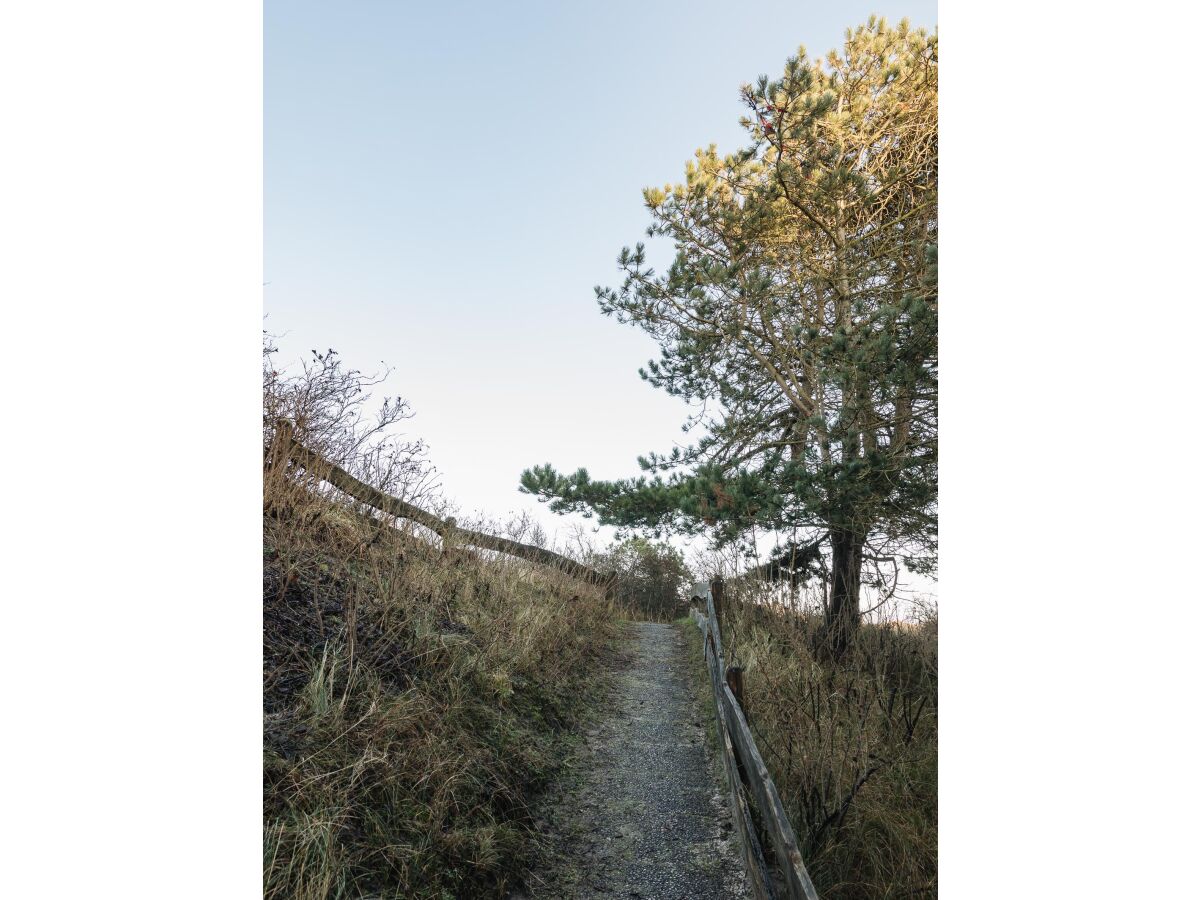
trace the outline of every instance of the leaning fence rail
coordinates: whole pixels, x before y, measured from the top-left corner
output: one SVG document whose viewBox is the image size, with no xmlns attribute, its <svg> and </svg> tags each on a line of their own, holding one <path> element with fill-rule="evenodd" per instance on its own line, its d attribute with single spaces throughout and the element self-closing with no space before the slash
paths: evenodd
<svg viewBox="0 0 1200 900">
<path fill-rule="evenodd" d="M 723 600 L 720 581 L 696 583 L 692 592 L 692 600 L 705 602 L 705 613 L 695 612 L 695 619 L 704 636 L 704 650 L 713 690 L 719 744 L 729 785 L 733 818 L 740 835 L 746 867 L 756 898 L 770 900 L 781 896 L 793 900 L 818 900 L 818 896 L 801 858 L 794 833 L 777 791 L 751 733 L 738 695 L 742 689 L 739 670 L 725 668 L 719 622 L 718 609 Z M 764 857 L 746 792 L 748 786 L 761 822 L 769 838 L 782 879 L 782 894 L 778 891 Z"/>
<path fill-rule="evenodd" d="M 573 577 L 608 589 L 611 577 L 550 550 L 457 526 L 453 519 L 446 520 L 396 497 L 391 496 L 352 476 L 344 469 L 301 444 L 296 438 L 291 424 L 284 420 L 276 422 L 273 449 L 268 455 L 268 465 L 296 465 L 324 480 L 345 494 L 388 515 L 415 522 L 437 533 L 448 546 L 471 546 L 494 551 L 557 569 Z"/>
</svg>

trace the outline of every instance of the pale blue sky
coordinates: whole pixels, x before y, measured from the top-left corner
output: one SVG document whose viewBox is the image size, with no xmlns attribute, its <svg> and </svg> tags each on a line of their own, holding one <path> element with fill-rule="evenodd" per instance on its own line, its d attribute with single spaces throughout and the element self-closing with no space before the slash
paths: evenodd
<svg viewBox="0 0 1200 900">
<path fill-rule="evenodd" d="M 332 346 L 355 368 L 395 368 L 385 390 L 408 397 L 418 414 L 410 429 L 429 442 L 447 495 L 469 513 L 533 510 L 552 531 L 565 523 L 516 490 L 521 469 L 541 461 L 607 478 L 637 473 L 636 456 L 678 442 L 686 408 L 638 379 L 637 368 L 657 353 L 649 338 L 598 314 L 592 288 L 617 283 L 616 255 L 645 235 L 641 188 L 678 180 L 695 148 L 714 142 L 725 151 L 744 144 L 738 86 L 763 74 L 776 76 L 800 44 L 822 55 L 872 12 L 932 28 L 936 23 L 935 2 L 758 3 L 750 7 L 725 2 L 489 3 L 310 2 L 267 0 L 265 7 L 265 302 L 268 330 L 282 333 L 280 363 Z"/>
</svg>

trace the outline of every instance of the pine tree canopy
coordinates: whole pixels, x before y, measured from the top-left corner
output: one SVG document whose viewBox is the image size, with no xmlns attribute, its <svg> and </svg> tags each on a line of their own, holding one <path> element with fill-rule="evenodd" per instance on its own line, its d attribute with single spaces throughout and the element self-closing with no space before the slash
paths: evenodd
<svg viewBox="0 0 1200 900">
<path fill-rule="evenodd" d="M 712 146 L 697 151 L 681 183 L 644 191 L 651 236 L 671 239 L 676 256 L 666 273 L 647 267 L 644 244 L 620 252 L 621 287 L 595 289 L 602 312 L 653 335 L 662 353 L 641 372 L 642 378 L 699 409 L 684 426 L 700 435 L 690 446 L 639 459 L 644 476 L 614 481 L 593 481 L 584 469 L 564 475 L 547 464 L 524 471 L 521 489 L 549 502 L 553 511 L 596 514 L 601 522 L 630 528 L 712 534 L 719 542 L 735 541 L 753 529 L 850 536 L 871 549 L 901 553 L 918 569 L 931 567 L 936 549 L 937 451 L 937 35 L 874 19 L 847 34 L 844 47 L 817 61 L 800 49 L 779 78 L 743 87 L 749 147 L 724 157 Z"/>
</svg>

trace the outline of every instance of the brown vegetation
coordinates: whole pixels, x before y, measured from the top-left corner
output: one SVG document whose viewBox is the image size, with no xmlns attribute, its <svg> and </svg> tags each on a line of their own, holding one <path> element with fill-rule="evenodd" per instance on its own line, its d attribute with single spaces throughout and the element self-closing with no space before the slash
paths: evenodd
<svg viewBox="0 0 1200 900">
<path fill-rule="evenodd" d="M 865 623 L 847 653 L 836 663 L 813 648 L 822 646 L 822 616 L 754 602 L 759 585 L 735 582 L 728 585 L 724 627 L 727 655 L 732 664 L 742 667 L 749 724 L 786 807 L 810 874 L 822 898 L 871 898 L 936 895 L 937 864 L 937 615 L 912 624 Z"/>
<path fill-rule="evenodd" d="M 614 614 L 599 589 L 527 562 L 442 549 L 435 536 L 410 523 L 379 518 L 306 471 L 271 454 L 275 420 L 294 421 L 307 446 L 389 493 L 433 504 L 432 474 L 419 443 L 385 437 L 408 412 L 403 403 L 389 404 L 375 424 L 365 426 L 361 406 L 372 379 L 344 370 L 333 355 L 319 356 L 301 375 L 284 380 L 269 366 L 264 371 L 264 774 L 264 895 L 273 898 L 504 896 L 527 862 L 532 831 L 529 802 L 560 761 L 567 737 L 595 688 L 595 664 L 613 637 Z"/>
</svg>

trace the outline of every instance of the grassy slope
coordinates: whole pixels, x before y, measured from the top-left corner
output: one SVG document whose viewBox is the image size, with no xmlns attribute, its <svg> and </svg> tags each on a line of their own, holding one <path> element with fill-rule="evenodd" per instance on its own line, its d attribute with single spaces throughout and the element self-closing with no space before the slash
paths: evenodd
<svg viewBox="0 0 1200 900">
<path fill-rule="evenodd" d="M 797 833 L 807 867 L 822 898 L 926 897 L 936 895 L 937 849 L 937 649 L 936 620 L 914 630 L 865 625 L 859 650 L 837 666 L 815 656 L 810 649 L 819 621 L 792 618 L 730 604 L 726 611 L 725 647 L 733 652 L 733 663 L 744 667 L 750 725 Z M 710 746 L 717 748 L 712 696 L 701 634 L 690 619 L 680 619 L 693 653 L 693 679 L 704 697 Z M 854 792 L 841 820 L 819 827 Z M 873 768 L 856 791 L 854 785 Z"/>
<path fill-rule="evenodd" d="M 448 558 L 415 537 L 372 527 L 347 510 L 297 495 L 273 505 L 264 522 L 264 896 L 275 898 L 378 897 L 433 898 L 503 896 L 528 862 L 530 828 L 529 801 L 560 762 L 569 732 L 593 686 L 594 663 L 611 642 L 615 628 L 611 607 L 579 584 L 519 563 L 480 560 L 464 553 Z"/>
<path fill-rule="evenodd" d="M 937 865 L 937 645 L 936 620 L 914 630 L 865 625 L 856 651 L 835 665 L 811 651 L 820 621 L 769 613 L 759 608 L 728 603 L 725 646 L 743 668 L 750 724 L 800 841 L 804 859 L 820 895 L 826 899 L 935 896 Z"/>
</svg>

